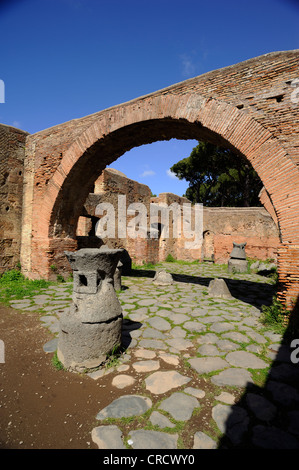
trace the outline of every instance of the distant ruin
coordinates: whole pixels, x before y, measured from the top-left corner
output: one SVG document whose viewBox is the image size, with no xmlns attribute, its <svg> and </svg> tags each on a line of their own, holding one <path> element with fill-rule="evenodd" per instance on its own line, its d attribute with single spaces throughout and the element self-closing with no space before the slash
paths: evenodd
<svg viewBox="0 0 299 470">
<path fill-rule="evenodd" d="M 261 260 L 272 259 L 277 261 L 277 248 L 279 244 L 279 231 L 270 214 L 263 207 L 237 208 L 204 208 L 203 219 L 203 242 L 200 248 L 193 250 L 184 248 L 184 238 L 173 238 L 172 233 L 172 214 L 170 211 L 170 229 L 169 238 L 162 238 L 161 219 L 157 220 L 158 238 L 141 238 L 133 239 L 109 238 L 101 240 L 95 236 L 95 229 L 98 219 L 94 213 L 98 203 L 109 202 L 117 209 L 117 199 L 119 194 L 126 196 L 126 206 L 134 202 L 144 203 L 150 214 L 150 204 L 164 203 L 169 206 L 175 202 L 181 205 L 190 201 L 185 198 L 169 193 L 162 193 L 157 197 L 152 197 L 150 187 L 129 179 L 122 173 L 114 169 L 106 168 L 94 184 L 94 192 L 89 194 L 79 219 L 77 229 L 78 247 L 99 247 L 103 243 L 112 248 L 119 247 L 126 249 L 135 264 L 154 263 L 165 260 L 170 253 L 175 259 L 207 261 L 220 264 L 227 263 L 233 246 L 233 242 L 241 243 L 246 241 L 246 252 L 248 257 Z"/>
</svg>

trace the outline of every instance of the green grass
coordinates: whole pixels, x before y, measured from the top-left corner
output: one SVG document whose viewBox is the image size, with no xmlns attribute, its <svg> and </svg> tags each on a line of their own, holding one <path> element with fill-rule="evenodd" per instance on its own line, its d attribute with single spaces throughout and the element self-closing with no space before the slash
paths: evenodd
<svg viewBox="0 0 299 470">
<path fill-rule="evenodd" d="M 277 333 L 282 334 L 285 332 L 286 328 L 285 320 L 288 316 L 288 313 L 283 304 L 274 296 L 272 300 L 272 304 L 269 306 L 262 305 L 262 313 L 260 319 L 265 326 L 269 327 Z"/>
<path fill-rule="evenodd" d="M 42 280 L 31 280 L 26 278 L 20 271 L 15 269 L 13 270 L 7 271 L 1 275 L 0 280 L 0 301 L 6 303 L 13 298 L 14 299 L 21 299 L 25 297 L 30 297 L 37 294 L 39 290 L 47 288 L 52 282 L 41 279 Z"/>
<path fill-rule="evenodd" d="M 57 370 L 63 370 L 64 368 L 63 364 L 60 361 L 57 356 L 57 352 L 56 350 L 52 358 L 52 362 L 51 360 L 53 367 Z"/>
</svg>

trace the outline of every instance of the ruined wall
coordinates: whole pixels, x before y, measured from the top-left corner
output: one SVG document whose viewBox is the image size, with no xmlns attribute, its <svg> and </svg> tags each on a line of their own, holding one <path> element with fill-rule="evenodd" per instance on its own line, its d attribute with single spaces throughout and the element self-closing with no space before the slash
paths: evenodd
<svg viewBox="0 0 299 470">
<path fill-rule="evenodd" d="M 90 246 L 95 247 L 104 244 L 112 248 L 118 247 L 126 249 L 129 253 L 133 262 L 141 265 L 143 261 L 155 263 L 159 261 L 159 248 L 157 239 L 148 240 L 141 237 L 133 238 L 124 238 L 121 233 L 118 233 L 119 203 L 118 195 L 125 196 L 123 200 L 125 204 L 126 220 L 126 226 L 128 222 L 138 214 L 127 215 L 129 205 L 136 203 L 141 203 L 145 205 L 148 215 L 146 224 L 149 226 L 149 212 L 151 197 L 151 191 L 149 187 L 126 177 L 123 173 L 107 167 L 102 173 L 95 183 L 94 188 L 94 193 L 89 194 L 78 222 L 77 232 L 78 248 Z M 96 206 L 101 203 L 108 203 L 113 205 L 114 209 L 115 233 L 115 237 L 104 237 L 101 239 L 95 237 L 95 228 L 97 220 L 107 215 L 104 212 L 100 218 L 96 211 Z"/>
<path fill-rule="evenodd" d="M 19 263 L 20 259 L 21 228 L 22 218 L 23 177 L 25 149 L 25 141 L 28 133 L 10 126 L 0 124 L 0 273 L 13 268 Z"/>
<path fill-rule="evenodd" d="M 217 264 L 226 263 L 233 248 L 233 242 L 240 243 L 246 242 L 246 257 L 262 260 L 270 258 L 277 261 L 277 250 L 279 243 L 279 231 L 270 214 L 262 207 L 252 207 L 224 208 L 204 208 L 204 242 L 203 249 L 205 249 L 205 232 L 208 231 L 213 235 L 214 247 L 214 259 Z M 209 243 L 212 243 L 210 235 Z"/>
<path fill-rule="evenodd" d="M 80 217 L 77 231 L 78 247 L 99 246 L 104 243 L 112 248 L 119 247 L 126 248 L 135 264 L 164 261 L 170 253 L 175 259 L 190 260 L 212 260 L 218 263 L 227 263 L 233 247 L 233 242 L 239 243 L 246 242 L 246 253 L 248 257 L 263 260 L 270 258 L 277 260 L 277 249 L 279 242 L 279 231 L 270 214 L 262 207 L 242 208 L 203 208 L 203 238 L 201 246 L 186 247 L 186 243 L 195 240 L 188 237 L 183 224 L 183 217 L 189 214 L 183 211 L 183 205 L 186 204 L 191 208 L 190 200 L 171 193 L 162 193 L 157 197 L 151 197 L 151 191 L 149 187 L 131 180 L 117 170 L 105 169 L 95 184 L 95 193 L 89 195 L 83 210 L 84 216 Z M 147 212 L 147 232 L 153 225 L 158 231 L 158 238 L 119 238 L 117 231 L 118 209 L 118 194 L 126 195 L 126 212 L 131 203 L 137 202 L 145 205 Z M 115 209 L 116 237 L 98 239 L 92 229 L 96 219 L 94 219 L 96 207 L 101 202 L 110 202 Z M 180 207 L 180 236 L 175 231 L 174 222 L 178 222 L 176 211 L 169 210 L 176 204 Z M 158 208 L 164 205 L 168 208 L 167 219 L 162 216 L 161 210 L 157 210 L 154 218 L 150 208 L 154 205 Z M 195 229 L 194 205 L 191 211 L 191 230 Z M 168 222 L 169 234 L 163 230 Z M 131 217 L 127 216 L 127 225 Z"/>
</svg>

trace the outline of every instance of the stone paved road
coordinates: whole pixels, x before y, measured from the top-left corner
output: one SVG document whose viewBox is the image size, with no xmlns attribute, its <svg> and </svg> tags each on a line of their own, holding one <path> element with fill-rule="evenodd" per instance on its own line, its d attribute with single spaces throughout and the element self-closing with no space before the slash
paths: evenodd
<svg viewBox="0 0 299 470">
<path fill-rule="evenodd" d="M 99 424 L 91 431 L 91 437 L 100 449 L 194 449 L 243 447 L 288 449 L 299 448 L 299 367 L 290 362 L 291 350 L 288 345 L 281 345 L 282 337 L 265 328 L 259 321 L 261 304 L 271 304 L 274 290 L 270 280 L 256 274 L 229 275 L 224 267 L 206 264 L 187 265 L 175 263 L 164 263 L 163 267 L 174 275 L 173 285 L 159 286 L 153 284 L 154 270 L 133 270 L 133 276 L 122 278 L 123 290 L 118 295 L 123 311 L 123 344 L 126 349 L 116 366 L 105 371 L 101 370 L 88 374 L 90 380 L 99 380 L 108 373 L 111 378 L 111 385 L 122 391 L 122 396 L 100 411 L 95 418 Z M 45 352 L 55 352 L 59 327 L 59 313 L 70 304 L 72 286 L 68 283 L 51 287 L 42 295 L 20 301 L 11 301 L 11 306 L 17 309 L 42 312 L 41 321 L 53 334 L 53 340 L 44 346 Z M 209 296 L 208 283 L 216 277 L 224 277 L 233 297 L 225 299 Z M 126 393 L 135 382 L 143 384 L 138 394 Z"/>
</svg>

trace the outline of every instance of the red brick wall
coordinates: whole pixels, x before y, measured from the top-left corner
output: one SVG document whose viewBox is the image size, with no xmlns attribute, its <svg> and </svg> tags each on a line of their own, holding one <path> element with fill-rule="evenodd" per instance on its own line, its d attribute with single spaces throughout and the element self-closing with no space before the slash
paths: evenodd
<svg viewBox="0 0 299 470">
<path fill-rule="evenodd" d="M 50 237 L 65 239 L 74 237 L 78 218 L 82 207 L 97 177 L 106 165 L 111 163 L 126 151 L 138 145 L 171 138 L 206 140 L 223 145 L 228 145 L 241 154 L 246 156 L 260 176 L 275 208 L 283 245 L 299 245 L 299 197 L 298 107 L 291 99 L 293 79 L 298 78 L 299 68 L 299 51 L 272 53 L 202 75 L 113 108 L 62 124 L 28 137 L 27 142 L 28 159 L 34 161 L 34 177 L 27 189 L 28 193 L 26 200 L 32 209 L 32 244 L 27 231 L 22 239 L 24 259 L 28 260 L 24 269 L 30 274 L 41 270 L 33 261 L 33 250 L 36 250 L 36 260 L 46 255 L 33 240 L 37 237 L 46 240 Z"/>
<path fill-rule="evenodd" d="M 25 142 L 27 133 L 13 127 L 4 125 L 0 125 L 0 221 L 0 273 L 13 268 L 20 262 L 20 248 L 21 232 L 22 210 L 23 186 L 24 159 L 25 155 Z"/>
</svg>

